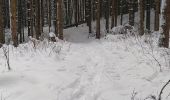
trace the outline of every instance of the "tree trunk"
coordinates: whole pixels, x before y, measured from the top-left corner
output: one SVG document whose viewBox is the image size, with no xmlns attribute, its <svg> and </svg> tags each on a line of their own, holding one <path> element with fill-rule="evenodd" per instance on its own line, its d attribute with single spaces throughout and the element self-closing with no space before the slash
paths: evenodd
<svg viewBox="0 0 170 100">
<path fill-rule="evenodd" d="M 160 31 L 159 46 L 162 47 L 164 47 L 168 48 L 169 46 L 169 36 L 170 22 L 169 24 L 170 18 L 170 0 L 162 0 L 162 4 L 161 7 L 162 5 L 161 10 L 161 16 Z"/>
<path fill-rule="evenodd" d="M 58 7 L 57 11 L 58 9 L 57 13 L 57 17 L 58 21 L 57 19 L 57 25 L 58 29 L 59 39 L 63 40 L 63 1 L 61 0 L 57 0 L 57 9 Z"/>
<path fill-rule="evenodd" d="M 93 32 L 92 31 L 92 27 L 91 22 L 92 18 L 91 13 L 91 0 L 86 0 L 85 3 L 86 4 L 85 7 L 86 5 L 85 13 L 87 25 L 89 28 L 89 33 Z"/>
<path fill-rule="evenodd" d="M 11 0 L 10 7 L 11 5 L 10 9 L 11 7 L 11 26 L 12 36 L 13 44 L 16 48 L 18 46 L 18 42 L 17 33 L 17 25 L 16 18 L 17 6 L 16 8 L 17 4 L 17 0 Z"/>
<path fill-rule="evenodd" d="M 120 0 L 120 25 L 124 24 L 123 23 L 123 0 Z"/>
<path fill-rule="evenodd" d="M 129 0 L 129 25 L 134 26 L 134 16 L 135 18 L 134 14 L 134 10 L 133 3 L 134 5 L 134 0 Z"/>
<path fill-rule="evenodd" d="M 156 4 L 155 11 L 155 21 L 154 26 L 155 24 L 154 28 L 156 32 L 157 31 L 159 30 L 159 21 L 160 7 L 160 0 L 155 0 L 155 6 Z"/>
<path fill-rule="evenodd" d="M 49 0 L 47 1 L 48 5 L 48 19 L 49 31 L 50 33 L 51 23 L 51 0 Z"/>
<path fill-rule="evenodd" d="M 36 13 L 35 18 L 36 16 L 36 20 L 35 24 L 36 24 L 35 26 L 36 30 L 35 28 L 36 32 L 36 39 L 39 39 L 41 34 L 41 30 L 40 21 L 40 0 L 36 0 L 35 3 L 35 7 Z"/>
<path fill-rule="evenodd" d="M 150 28 L 150 8 L 151 4 L 150 6 L 151 2 L 150 0 L 146 0 L 146 28 L 149 32 Z"/>
<path fill-rule="evenodd" d="M 106 32 L 109 33 L 109 22 L 110 8 L 110 0 L 105 0 L 105 14 L 106 24 L 105 28 L 106 26 Z"/>
<path fill-rule="evenodd" d="M 0 46 L 1 48 L 2 44 L 6 43 L 5 42 L 4 29 L 3 24 L 4 26 L 3 21 L 3 9 L 2 5 L 3 7 L 2 0 L 0 0 Z"/>
<path fill-rule="evenodd" d="M 77 10 L 78 6 L 77 8 L 78 2 L 78 0 L 75 0 L 75 5 L 74 3 L 75 11 L 75 16 L 74 20 L 75 18 L 75 24 L 77 28 L 78 26 L 78 8 Z"/>
<path fill-rule="evenodd" d="M 27 3 L 27 8 L 28 12 L 27 10 L 28 14 L 28 36 L 32 36 L 31 29 L 31 8 L 32 10 L 31 6 L 32 2 L 31 1 L 33 0 L 28 0 Z"/>
<path fill-rule="evenodd" d="M 139 0 L 139 34 L 142 35 L 144 34 L 144 0 Z"/>
<path fill-rule="evenodd" d="M 41 32 L 42 34 L 43 32 L 44 20 L 44 12 L 43 3 L 44 5 L 43 0 L 40 0 L 40 26 L 41 30 L 40 28 Z"/>
<path fill-rule="evenodd" d="M 100 0 L 97 0 L 96 3 L 97 8 L 96 11 L 96 39 L 100 39 Z"/>
<path fill-rule="evenodd" d="M 116 26 L 117 26 L 117 0 L 112 0 L 112 17 L 111 28 L 112 28 Z"/>
</svg>

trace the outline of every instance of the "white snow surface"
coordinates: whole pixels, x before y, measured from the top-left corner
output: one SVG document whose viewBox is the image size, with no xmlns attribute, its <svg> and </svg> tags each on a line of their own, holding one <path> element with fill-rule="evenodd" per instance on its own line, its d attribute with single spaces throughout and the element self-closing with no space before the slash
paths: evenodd
<svg viewBox="0 0 170 100">
<path fill-rule="evenodd" d="M 9 48 L 9 55 L 10 65 L 12 69 L 11 71 L 7 71 L 7 66 L 2 47 L 0 50 L 0 88 L 1 100 L 145 100 L 153 100 L 149 97 L 152 95 L 158 96 L 159 92 L 164 84 L 167 82 L 170 77 L 169 66 L 170 68 L 170 57 L 166 53 L 170 51 L 162 48 L 157 48 L 154 41 L 156 37 L 149 38 L 133 36 L 123 35 L 108 35 L 99 40 L 88 38 L 88 29 L 82 25 L 77 28 L 71 28 L 64 31 L 65 35 L 67 41 L 59 41 L 55 43 L 46 40 L 42 41 L 31 41 L 25 44 L 19 45 L 19 47 L 15 48 L 12 46 L 4 46 L 4 48 Z M 167 92 L 164 92 L 164 96 L 165 100 L 169 100 L 170 98 L 168 95 L 170 91 L 169 92 L 167 88 Z M 160 72 L 160 68 L 159 63 L 161 66 L 162 72 Z"/>
</svg>

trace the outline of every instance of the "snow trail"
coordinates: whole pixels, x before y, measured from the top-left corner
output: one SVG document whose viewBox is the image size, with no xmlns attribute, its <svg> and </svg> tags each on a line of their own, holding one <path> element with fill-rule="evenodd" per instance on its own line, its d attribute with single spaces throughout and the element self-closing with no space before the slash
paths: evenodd
<svg viewBox="0 0 170 100">
<path fill-rule="evenodd" d="M 69 41 L 69 42 L 60 41 L 56 44 L 52 44 L 44 42 L 36 50 L 32 48 L 30 43 L 23 45 L 17 48 L 10 47 L 10 56 L 11 58 L 10 62 L 14 71 L 8 72 L 4 71 L 5 61 L 2 53 L 0 53 L 0 66 L 4 66 L 0 68 L 1 73 L 0 74 L 0 90 L 5 90 L 3 97 L 7 100 L 114 100 L 112 99 L 121 100 L 130 100 L 132 93 L 134 89 L 139 92 L 146 96 L 156 90 L 162 80 L 162 76 L 165 79 L 170 76 L 167 73 L 165 78 L 164 75 L 155 75 L 155 69 L 153 69 L 149 61 L 145 58 L 137 45 L 133 42 L 129 42 L 128 39 L 124 38 L 120 35 L 117 36 L 111 35 L 100 40 L 88 39 L 88 34 L 85 32 L 80 32 L 88 29 L 81 27 L 75 30 L 76 29 L 69 29 L 72 31 L 67 30 L 65 35 L 69 37 L 65 39 Z M 148 81 L 149 77 L 154 77 L 153 79 Z M 160 79 L 155 79 L 155 77 L 160 77 Z M 47 47 L 40 47 L 44 45 Z M 150 91 L 147 89 L 150 88 Z M 71 36 L 70 31 L 72 34 Z M 79 38 L 76 40 L 74 39 Z"/>
</svg>

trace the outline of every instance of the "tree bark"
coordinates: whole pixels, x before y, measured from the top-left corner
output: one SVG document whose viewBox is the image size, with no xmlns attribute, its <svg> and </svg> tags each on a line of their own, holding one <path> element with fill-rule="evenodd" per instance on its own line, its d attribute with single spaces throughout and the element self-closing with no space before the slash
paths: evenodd
<svg viewBox="0 0 170 100">
<path fill-rule="evenodd" d="M 96 39 L 100 39 L 100 0 L 97 0 L 96 3 L 97 8 L 96 11 Z"/>
<path fill-rule="evenodd" d="M 17 6 L 16 8 L 17 4 L 17 0 L 11 0 L 10 7 L 11 5 L 10 9 L 11 7 L 11 26 L 12 36 L 13 44 L 16 48 L 18 46 L 18 42 L 17 33 L 17 25 L 16 18 Z"/>
<path fill-rule="evenodd" d="M 134 7 L 133 9 L 134 0 L 129 0 L 129 25 L 134 26 L 134 16 L 135 18 L 134 13 Z"/>
<path fill-rule="evenodd" d="M 112 28 L 116 26 L 117 26 L 117 0 L 112 0 L 112 17 L 111 28 Z"/>
<path fill-rule="evenodd" d="M 159 46 L 162 47 L 168 48 L 169 46 L 169 36 L 170 22 L 169 24 L 170 18 L 170 0 L 162 0 L 162 4 L 161 7 L 162 5 L 161 10 L 161 16 L 160 31 Z"/>
<path fill-rule="evenodd" d="M 105 0 L 105 14 L 106 24 L 105 28 L 106 26 L 106 32 L 109 33 L 109 22 L 110 8 L 110 0 Z"/>
<path fill-rule="evenodd" d="M 159 30 L 159 21 L 160 7 L 160 0 L 155 0 L 155 6 L 156 4 L 155 11 L 155 21 L 154 26 L 155 24 L 154 28 L 156 32 L 157 31 Z"/>
<path fill-rule="evenodd" d="M 151 0 L 146 0 L 146 28 L 149 32 L 150 28 L 150 5 L 151 7 L 150 3 L 151 5 Z"/>
<path fill-rule="evenodd" d="M 144 0 L 139 0 L 139 35 L 143 35 L 144 33 Z"/>
<path fill-rule="evenodd" d="M 1 46 L 1 45 L 5 43 L 4 29 L 3 24 L 4 26 L 3 21 L 3 7 L 2 0 L 0 0 L 0 48 Z"/>
<path fill-rule="evenodd" d="M 59 39 L 63 40 L 63 3 L 62 5 L 63 1 L 61 0 L 57 0 L 57 9 L 58 7 L 57 11 L 58 9 L 57 13 L 57 17 L 58 21 L 57 19 L 57 25 L 58 29 Z"/>
<path fill-rule="evenodd" d="M 36 13 L 35 18 L 36 16 L 36 23 L 35 21 L 36 26 L 35 24 L 36 35 L 36 39 L 38 39 L 39 40 L 41 33 L 40 18 L 40 0 L 36 0 L 35 3 L 35 9 Z"/>
<path fill-rule="evenodd" d="M 51 25 L 51 0 L 49 0 L 47 1 L 48 9 L 48 19 L 49 31 L 50 33 L 51 29 L 50 31 Z"/>
<path fill-rule="evenodd" d="M 85 3 L 86 8 L 85 6 L 86 9 L 85 10 L 86 21 L 87 25 L 89 28 L 89 33 L 92 33 L 92 27 L 91 23 L 92 19 L 91 10 L 91 0 L 86 0 Z"/>
</svg>

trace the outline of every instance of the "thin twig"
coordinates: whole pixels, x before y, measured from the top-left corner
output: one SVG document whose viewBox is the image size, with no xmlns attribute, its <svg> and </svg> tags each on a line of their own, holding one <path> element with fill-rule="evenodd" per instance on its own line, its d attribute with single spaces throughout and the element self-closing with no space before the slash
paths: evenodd
<svg viewBox="0 0 170 100">
<path fill-rule="evenodd" d="M 170 79 L 162 88 L 159 94 L 159 96 L 158 100 L 162 100 L 162 95 L 164 90 L 169 83 L 170 85 Z"/>
</svg>

